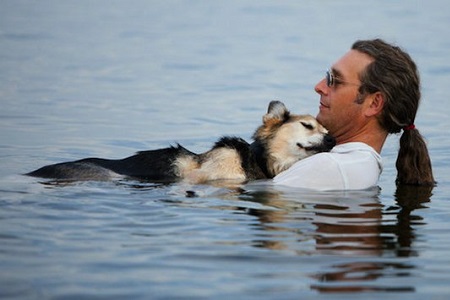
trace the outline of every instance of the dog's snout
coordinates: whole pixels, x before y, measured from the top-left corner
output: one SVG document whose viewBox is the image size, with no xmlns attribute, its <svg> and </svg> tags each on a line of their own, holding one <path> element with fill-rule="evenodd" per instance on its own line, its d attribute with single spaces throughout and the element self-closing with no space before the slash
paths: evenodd
<svg viewBox="0 0 450 300">
<path fill-rule="evenodd" d="M 336 141 L 335 138 L 330 135 L 326 134 L 328 135 L 325 135 L 323 140 L 324 144 L 327 148 L 331 149 L 336 145 Z"/>
</svg>

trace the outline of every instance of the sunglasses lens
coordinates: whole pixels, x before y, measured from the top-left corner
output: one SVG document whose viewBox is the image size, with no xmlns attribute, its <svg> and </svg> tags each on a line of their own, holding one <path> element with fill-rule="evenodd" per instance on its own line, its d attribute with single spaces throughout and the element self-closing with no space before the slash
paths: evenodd
<svg viewBox="0 0 450 300">
<path fill-rule="evenodd" d="M 327 71 L 326 74 L 326 82 L 328 87 L 331 87 L 333 84 L 333 77 L 331 73 L 329 72 L 331 71 Z"/>
</svg>

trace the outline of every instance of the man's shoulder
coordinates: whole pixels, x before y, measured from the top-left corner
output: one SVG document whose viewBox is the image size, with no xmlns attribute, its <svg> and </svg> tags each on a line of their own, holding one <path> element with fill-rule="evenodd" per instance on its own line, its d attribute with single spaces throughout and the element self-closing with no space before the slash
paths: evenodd
<svg viewBox="0 0 450 300">
<path fill-rule="evenodd" d="M 316 164 L 323 163 L 327 164 L 344 165 L 359 164 L 363 162 L 371 163 L 375 163 L 382 166 L 382 159 L 380 155 L 373 148 L 368 145 L 364 143 L 358 142 L 349 142 L 351 143 L 340 144 L 336 146 L 329 152 L 325 152 L 319 153 L 310 157 L 304 160 L 311 159 L 309 162 L 311 164 Z M 299 163 L 301 164 L 301 160 Z"/>
<path fill-rule="evenodd" d="M 381 155 L 370 146 L 364 143 L 360 142 L 351 142 L 349 143 L 341 144 L 336 146 L 328 153 L 329 159 L 333 159 L 337 164 L 342 165 L 354 165 L 361 164 L 367 167 L 369 163 L 370 164 L 377 166 L 381 171 L 382 167 L 382 160 Z"/>
<path fill-rule="evenodd" d="M 330 152 L 331 153 L 344 153 L 348 152 L 365 151 L 376 153 L 376 151 L 370 146 L 364 143 L 360 142 L 347 142 L 349 143 L 340 144 L 335 146 Z"/>
</svg>

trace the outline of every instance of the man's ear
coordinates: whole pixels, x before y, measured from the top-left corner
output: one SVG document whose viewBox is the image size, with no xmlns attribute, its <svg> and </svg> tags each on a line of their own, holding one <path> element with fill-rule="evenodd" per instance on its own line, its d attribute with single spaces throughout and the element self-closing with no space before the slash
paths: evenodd
<svg viewBox="0 0 450 300">
<path fill-rule="evenodd" d="M 384 95 L 380 92 L 375 92 L 369 96 L 367 100 L 370 100 L 364 103 L 368 103 L 365 111 L 366 116 L 372 116 L 380 114 L 383 109 L 385 101 Z"/>
</svg>

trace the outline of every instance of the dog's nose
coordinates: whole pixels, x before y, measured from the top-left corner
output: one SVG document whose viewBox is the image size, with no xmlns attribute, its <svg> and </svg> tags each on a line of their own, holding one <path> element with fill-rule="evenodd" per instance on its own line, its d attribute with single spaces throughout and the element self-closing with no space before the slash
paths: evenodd
<svg viewBox="0 0 450 300">
<path fill-rule="evenodd" d="M 331 149 L 336 145 L 336 141 L 335 138 L 330 135 L 329 136 L 328 134 L 324 136 L 324 140 L 323 140 L 326 147 L 330 149 Z"/>
</svg>

